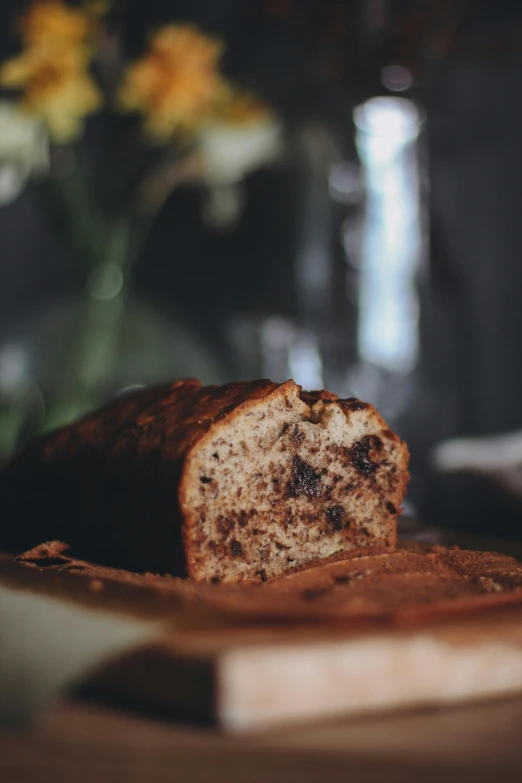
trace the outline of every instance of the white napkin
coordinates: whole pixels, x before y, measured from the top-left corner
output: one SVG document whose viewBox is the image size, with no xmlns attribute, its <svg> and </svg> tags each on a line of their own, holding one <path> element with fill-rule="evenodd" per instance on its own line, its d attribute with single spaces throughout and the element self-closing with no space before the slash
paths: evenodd
<svg viewBox="0 0 522 783">
<path fill-rule="evenodd" d="M 29 722 L 70 686 L 78 684 L 92 671 L 113 659 L 147 642 L 159 634 L 159 624 L 76 605 L 63 600 L 14 589 L 0 585 L 0 722 L 15 726 Z"/>
</svg>

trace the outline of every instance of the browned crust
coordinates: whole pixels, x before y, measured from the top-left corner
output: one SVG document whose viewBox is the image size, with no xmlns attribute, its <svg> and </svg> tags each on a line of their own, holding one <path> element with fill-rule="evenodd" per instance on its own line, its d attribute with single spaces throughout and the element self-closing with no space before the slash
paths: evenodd
<svg viewBox="0 0 522 783">
<path fill-rule="evenodd" d="M 66 541 L 85 558 L 131 569 L 187 575 L 187 564 L 181 543 L 182 518 L 178 501 L 178 486 L 186 453 L 205 433 L 245 402 L 251 404 L 278 389 L 278 384 L 266 380 L 205 387 L 197 380 L 190 379 L 135 392 L 117 399 L 102 409 L 35 442 L 0 474 L 0 546 L 19 553 L 43 540 L 57 539 Z M 146 518 L 150 549 L 145 546 L 141 529 Z"/>
<path fill-rule="evenodd" d="M 315 403 L 320 400 L 327 401 L 334 401 L 339 399 L 335 393 L 322 389 L 323 390 L 305 391 L 301 390 L 300 395 L 300 399 L 306 403 L 311 406 Z"/>
</svg>

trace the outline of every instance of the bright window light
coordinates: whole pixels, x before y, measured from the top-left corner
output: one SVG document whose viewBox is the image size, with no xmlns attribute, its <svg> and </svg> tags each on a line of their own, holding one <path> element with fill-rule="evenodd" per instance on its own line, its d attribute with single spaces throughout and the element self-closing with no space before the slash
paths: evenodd
<svg viewBox="0 0 522 783">
<path fill-rule="evenodd" d="M 418 164 L 417 139 L 423 118 L 419 108 L 412 102 L 403 98 L 379 97 L 370 100 L 355 109 L 356 141 L 361 162 L 366 198 L 360 254 L 359 313 L 358 336 L 360 358 L 382 368 L 397 372 L 409 372 L 415 367 L 418 351 L 418 303 L 415 282 L 421 259 L 424 239 L 420 201 L 420 182 Z"/>
</svg>

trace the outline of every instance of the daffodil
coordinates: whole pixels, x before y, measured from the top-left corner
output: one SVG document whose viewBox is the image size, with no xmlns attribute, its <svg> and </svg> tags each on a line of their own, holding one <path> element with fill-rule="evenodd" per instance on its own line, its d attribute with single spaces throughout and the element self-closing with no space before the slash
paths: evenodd
<svg viewBox="0 0 522 783">
<path fill-rule="evenodd" d="M 101 106 L 101 95 L 87 71 L 83 49 L 69 48 L 58 49 L 42 46 L 29 47 L 18 57 L 7 61 L 0 69 L 0 84 L 5 87 L 18 89 L 21 93 L 19 104 L 27 112 L 39 117 L 44 121 L 53 140 L 60 143 L 68 142 L 74 139 L 81 133 L 85 117 Z"/>
<path fill-rule="evenodd" d="M 216 229 L 228 229 L 236 222 L 244 205 L 245 194 L 240 183 L 250 173 L 276 160 L 282 151 L 282 128 L 274 114 L 267 105 L 250 93 L 232 88 L 229 95 L 209 122 L 202 127 L 197 136 L 201 176 L 207 188 L 203 214 L 206 220 Z"/>
<path fill-rule="evenodd" d="M 82 8 L 69 6 L 57 0 L 39 0 L 28 7 L 19 19 L 17 27 L 23 45 L 32 47 L 42 45 L 59 45 L 76 46 L 87 42 L 92 31 L 93 17 Z"/>
<path fill-rule="evenodd" d="M 218 187 L 227 186 L 242 180 L 246 175 L 276 158 L 282 150 L 282 130 L 279 122 L 268 106 L 254 95 L 248 92 L 231 88 L 229 95 L 217 111 L 198 133 L 199 150 L 204 164 L 204 177 L 210 187 Z"/>
<path fill-rule="evenodd" d="M 101 95 L 88 71 L 96 22 L 93 10 L 69 6 L 58 0 L 39 0 L 27 8 L 19 19 L 17 28 L 24 47 L 19 56 L 6 61 L 0 68 L 0 85 L 19 91 L 19 106 L 28 113 L 40 118 L 44 122 L 53 141 L 64 143 L 73 140 L 80 135 L 86 116 L 96 110 L 101 104 Z"/>
<path fill-rule="evenodd" d="M 128 67 L 119 95 L 120 108 L 125 111 L 136 111 L 144 117 L 145 130 L 151 138 L 157 141 L 165 141 L 178 131 L 194 131 L 204 123 L 227 93 L 227 88 L 218 70 L 219 62 L 223 49 L 221 42 L 202 33 L 191 25 L 167 25 L 156 32 L 151 38 L 149 48 L 143 56 Z"/>
</svg>

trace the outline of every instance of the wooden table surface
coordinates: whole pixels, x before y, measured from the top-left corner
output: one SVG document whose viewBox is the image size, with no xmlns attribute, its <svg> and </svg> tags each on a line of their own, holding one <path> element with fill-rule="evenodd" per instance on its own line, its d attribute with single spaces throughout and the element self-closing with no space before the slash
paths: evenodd
<svg viewBox="0 0 522 783">
<path fill-rule="evenodd" d="M 81 701 L 63 703 L 50 710 L 32 730 L 0 731 L 0 780 L 4 783 L 48 782 L 101 783 L 182 781 L 230 783 L 273 783 L 342 782 L 430 783 L 434 781 L 476 783 L 522 780 L 522 701 L 517 700 L 462 706 L 458 708 L 376 716 L 296 727 L 240 736 L 225 736 L 210 726 L 192 725 L 169 718 L 147 718 L 122 709 Z"/>
<path fill-rule="evenodd" d="M 185 722 L 179 717 L 147 717 L 131 710 L 77 699 L 63 702 L 48 710 L 33 728 L 15 731 L 0 728 L 0 783 L 107 783 L 161 783 L 168 781 L 211 783 L 338 783 L 433 783 L 502 783 L 507 780 L 522 783 L 522 697 L 501 701 L 463 705 L 456 707 L 357 717 L 232 736 L 223 733 L 211 726 Z"/>
</svg>

